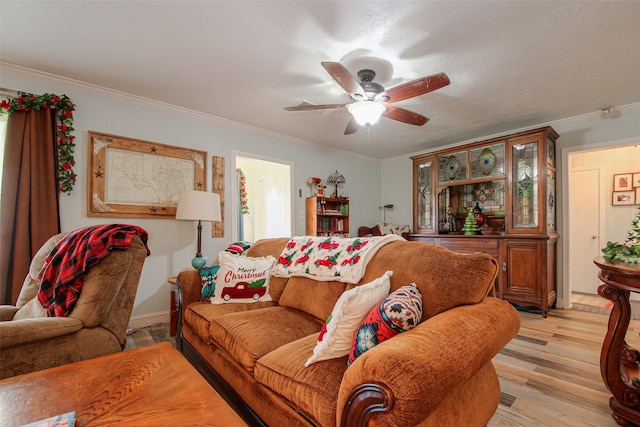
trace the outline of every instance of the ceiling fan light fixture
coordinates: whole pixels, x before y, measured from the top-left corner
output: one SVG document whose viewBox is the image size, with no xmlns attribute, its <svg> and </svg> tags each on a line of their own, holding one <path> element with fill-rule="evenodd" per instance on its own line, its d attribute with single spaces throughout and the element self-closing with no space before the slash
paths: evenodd
<svg viewBox="0 0 640 427">
<path fill-rule="evenodd" d="M 347 105 L 347 108 L 357 122 L 362 126 L 369 126 L 377 122 L 386 109 L 382 103 L 369 100 L 357 102 Z"/>
</svg>

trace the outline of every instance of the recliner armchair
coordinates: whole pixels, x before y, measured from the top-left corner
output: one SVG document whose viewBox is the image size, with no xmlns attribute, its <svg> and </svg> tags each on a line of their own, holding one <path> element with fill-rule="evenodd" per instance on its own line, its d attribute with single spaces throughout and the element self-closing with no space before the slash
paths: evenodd
<svg viewBox="0 0 640 427">
<path fill-rule="evenodd" d="M 67 233 L 61 233 L 49 239 L 35 255 L 15 306 L 0 305 L 0 379 L 75 362 L 121 351 L 125 348 L 127 330 L 147 249 L 140 237 L 134 236 L 128 250 L 113 250 L 97 264 L 92 267 L 86 275 L 80 296 L 68 317 L 48 317 L 37 298 L 40 282 L 38 275 L 43 266 L 45 257 Z"/>
</svg>

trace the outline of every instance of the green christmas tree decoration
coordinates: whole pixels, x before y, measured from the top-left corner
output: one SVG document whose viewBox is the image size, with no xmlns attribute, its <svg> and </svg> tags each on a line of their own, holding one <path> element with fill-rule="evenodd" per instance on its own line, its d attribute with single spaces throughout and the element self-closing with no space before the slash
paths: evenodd
<svg viewBox="0 0 640 427">
<path fill-rule="evenodd" d="M 602 249 L 603 257 L 608 261 L 620 261 L 628 263 L 636 263 L 640 264 L 640 202 L 638 205 L 638 211 L 635 217 L 632 221 L 632 228 L 628 231 L 626 240 L 623 244 L 617 243 L 607 242 L 607 247 Z"/>
<path fill-rule="evenodd" d="M 464 226 L 462 228 L 463 233 L 464 231 L 464 235 L 475 235 L 480 234 L 480 229 L 477 224 L 474 213 L 470 211 L 467 216 L 465 220 Z"/>
</svg>

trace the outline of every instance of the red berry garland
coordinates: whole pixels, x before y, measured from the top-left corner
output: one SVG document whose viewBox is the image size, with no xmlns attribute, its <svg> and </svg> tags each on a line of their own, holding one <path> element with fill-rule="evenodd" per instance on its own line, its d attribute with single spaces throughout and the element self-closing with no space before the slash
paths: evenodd
<svg viewBox="0 0 640 427">
<path fill-rule="evenodd" d="M 71 135 L 73 129 L 73 113 L 75 106 L 73 102 L 65 95 L 58 96 L 52 93 L 47 93 L 39 96 L 33 95 L 22 95 L 8 101 L 4 100 L 0 101 L 0 114 L 9 114 L 14 111 L 26 111 L 46 109 L 56 109 L 59 123 L 57 125 L 58 169 L 59 191 L 70 193 L 74 186 L 76 181 L 76 175 L 73 171 L 74 161 L 75 136 Z"/>
</svg>

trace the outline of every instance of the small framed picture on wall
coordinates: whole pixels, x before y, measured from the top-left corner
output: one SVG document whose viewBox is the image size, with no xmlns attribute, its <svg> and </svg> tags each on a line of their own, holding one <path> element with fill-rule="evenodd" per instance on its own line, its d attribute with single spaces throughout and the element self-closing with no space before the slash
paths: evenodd
<svg viewBox="0 0 640 427">
<path fill-rule="evenodd" d="M 614 191 L 627 191 L 633 189 L 632 180 L 633 174 L 629 173 L 623 174 L 614 174 Z"/>
<path fill-rule="evenodd" d="M 613 191 L 613 198 L 612 203 L 614 206 L 631 205 L 635 204 L 635 200 L 636 192 L 632 190 L 630 191 Z"/>
<path fill-rule="evenodd" d="M 640 187 L 640 172 L 638 173 L 633 173 L 632 178 L 633 187 L 636 188 Z"/>
</svg>

